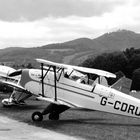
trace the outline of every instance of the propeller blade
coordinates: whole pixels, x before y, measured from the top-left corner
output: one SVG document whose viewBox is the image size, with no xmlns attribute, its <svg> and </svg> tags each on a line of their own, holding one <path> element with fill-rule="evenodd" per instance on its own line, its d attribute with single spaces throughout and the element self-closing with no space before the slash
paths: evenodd
<svg viewBox="0 0 140 140">
<path fill-rule="evenodd" d="M 9 74 L 7 75 L 10 77 L 12 77 L 17 76 L 22 74 L 22 70 L 20 69 L 16 71 Z"/>
</svg>

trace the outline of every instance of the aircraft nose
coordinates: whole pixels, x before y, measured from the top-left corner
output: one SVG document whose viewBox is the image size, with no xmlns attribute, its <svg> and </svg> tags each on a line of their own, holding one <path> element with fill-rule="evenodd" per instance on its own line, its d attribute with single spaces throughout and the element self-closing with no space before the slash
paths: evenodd
<svg viewBox="0 0 140 140">
<path fill-rule="evenodd" d="M 10 77 L 12 77 L 17 76 L 22 74 L 22 70 L 20 69 L 18 70 L 16 70 L 16 71 L 9 74 L 7 75 Z"/>
</svg>

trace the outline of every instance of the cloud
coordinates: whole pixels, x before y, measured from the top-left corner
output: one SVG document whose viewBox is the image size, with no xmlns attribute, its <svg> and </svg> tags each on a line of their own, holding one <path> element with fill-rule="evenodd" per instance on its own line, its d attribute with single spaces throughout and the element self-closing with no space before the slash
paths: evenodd
<svg viewBox="0 0 140 140">
<path fill-rule="evenodd" d="M 31 21 L 40 19 L 45 18 L 50 16 L 55 17 L 59 17 L 76 16 L 85 17 L 98 16 L 104 14 L 104 13 L 112 11 L 116 6 L 124 4 L 126 0 L 122 1 L 122 0 L 98 0 L 0 0 L 0 18 L 1 20 L 10 21 L 18 21 L 27 20 Z"/>
<path fill-rule="evenodd" d="M 83 37 L 95 38 L 107 32 L 114 31 L 120 29 L 125 29 L 132 30 L 136 32 L 140 32 L 140 15 L 137 13 L 140 13 L 140 0 L 122 0 L 107 0 L 107 2 L 104 0 L 97 1 L 93 0 L 78 0 L 79 3 L 77 5 L 76 0 L 49 0 L 51 1 L 45 0 L 22 0 L 22 4 L 20 0 L 10 0 L 9 6 L 13 3 L 13 9 L 15 4 L 14 13 L 8 12 L 9 14 L 13 14 L 13 18 L 12 15 L 10 20 L 9 15 L 5 16 L 5 21 L 0 19 L 0 47 L 17 46 L 31 47 L 36 46 L 44 45 L 50 43 L 56 43 L 63 42 L 78 38 Z M 51 7 L 52 3 L 54 6 L 54 11 Z M 1 4 L 0 12 L 3 10 Z M 16 14 L 17 10 L 21 12 Z M 6 10 L 11 7 L 7 6 Z M 76 9 L 75 11 L 73 10 L 71 11 L 72 8 Z M 35 10 L 35 4 L 37 9 L 39 10 Z M 40 7 L 44 4 L 44 7 Z M 63 11 L 60 11 L 62 7 Z M 82 11 L 83 9 L 83 13 L 79 13 Z M 88 12 L 91 10 L 94 12 Z M 25 4 L 27 6 L 25 9 Z M 46 2 L 48 5 L 46 6 Z"/>
</svg>

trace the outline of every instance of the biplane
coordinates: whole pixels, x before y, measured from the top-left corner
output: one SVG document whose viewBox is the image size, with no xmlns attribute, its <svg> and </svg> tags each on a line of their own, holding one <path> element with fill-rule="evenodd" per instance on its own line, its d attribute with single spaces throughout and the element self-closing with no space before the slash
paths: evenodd
<svg viewBox="0 0 140 140">
<path fill-rule="evenodd" d="M 41 69 L 29 69 L 19 70 L 8 75 L 11 76 L 15 76 L 21 74 L 21 78 L 19 84 L 15 84 L 8 82 L 4 83 L 14 87 L 19 90 L 20 90 L 19 97 L 16 98 L 16 100 L 24 100 L 33 95 L 35 95 L 38 100 L 45 101 L 51 103 L 41 112 L 37 111 L 32 114 L 32 121 L 43 121 L 43 116 L 48 114 L 49 120 L 59 120 L 60 114 L 67 110 L 71 108 L 85 109 L 94 110 L 117 114 L 127 116 L 135 117 L 140 118 L 140 100 L 124 93 L 114 88 L 116 86 L 108 86 L 105 78 L 116 78 L 116 75 L 102 70 L 88 68 L 57 63 L 49 61 L 42 59 L 36 59 L 41 65 Z M 95 74 L 99 76 L 98 80 L 93 80 L 89 78 L 89 74 Z M 10 104 L 10 100 L 4 100 L 2 104 Z"/>
</svg>

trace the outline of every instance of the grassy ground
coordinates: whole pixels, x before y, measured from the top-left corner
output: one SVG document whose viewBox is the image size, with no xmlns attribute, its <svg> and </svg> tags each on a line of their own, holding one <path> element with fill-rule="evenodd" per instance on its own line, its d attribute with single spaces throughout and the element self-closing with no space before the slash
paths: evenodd
<svg viewBox="0 0 140 140">
<path fill-rule="evenodd" d="M 3 115 L 13 118 L 20 121 L 25 122 L 31 125 L 34 125 L 52 130 L 57 132 L 64 133 L 68 135 L 77 136 L 79 136 L 85 139 L 92 140 L 139 140 L 140 138 L 140 119 L 133 118 L 120 116 L 101 112 L 93 111 L 89 111 L 69 110 L 67 111 L 62 114 L 59 121 L 52 121 L 48 120 L 47 116 L 44 116 L 44 120 L 42 122 L 38 122 L 36 123 L 31 121 L 31 116 L 34 111 L 41 111 L 46 107 L 46 103 L 44 102 L 37 101 L 33 98 L 27 100 L 28 105 L 24 106 L 7 108 L 3 108 L 1 104 L 0 105 L 0 114 Z M 0 97 L 0 102 L 3 98 L 8 97 L 8 94 L 2 94 L 1 92 Z"/>
</svg>

